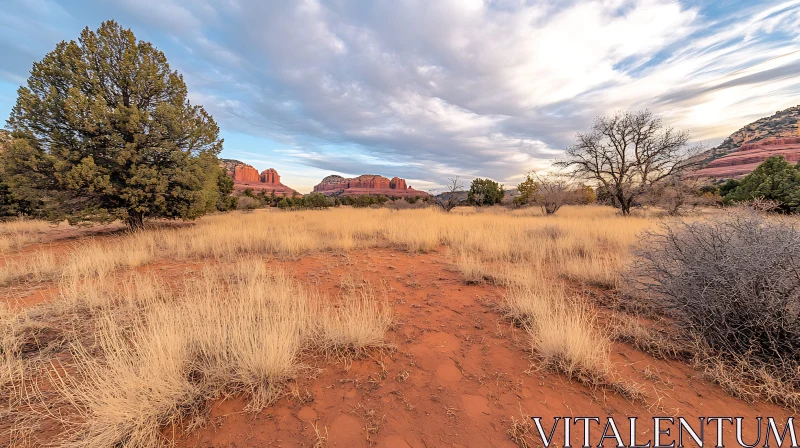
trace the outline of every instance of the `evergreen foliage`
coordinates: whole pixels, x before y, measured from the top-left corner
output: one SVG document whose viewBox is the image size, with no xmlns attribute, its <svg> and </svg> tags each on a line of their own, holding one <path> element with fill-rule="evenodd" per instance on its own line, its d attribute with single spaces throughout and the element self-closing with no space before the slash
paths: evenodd
<svg viewBox="0 0 800 448">
<path fill-rule="evenodd" d="M 751 173 L 743 178 L 734 189 L 728 190 L 724 197 L 725 203 L 749 201 L 756 199 L 763 199 L 777 202 L 779 210 L 786 212 L 800 212 L 800 170 L 797 165 L 792 165 L 779 155 L 768 158 Z M 727 183 L 721 189 L 727 189 Z"/>
<path fill-rule="evenodd" d="M 477 178 L 472 181 L 468 195 L 468 201 L 473 204 L 480 206 L 499 204 L 502 200 L 505 194 L 503 186 L 492 180 Z"/>
<path fill-rule="evenodd" d="M 67 218 L 71 222 L 107 222 L 121 218 L 132 228 L 141 228 L 145 218 L 194 219 L 220 206 L 220 187 L 227 188 L 227 182 L 222 182 L 217 156 L 222 148 L 218 125 L 202 107 L 190 103 L 182 76 L 171 70 L 163 53 L 147 42 L 137 40 L 132 32 L 109 20 L 95 32 L 85 28 L 77 41 L 63 42 L 33 66 L 26 86 L 21 88 L 7 124 L 14 139 L 2 158 L 5 180 L 14 196 L 37 205 L 37 215 L 55 221 Z"/>
</svg>

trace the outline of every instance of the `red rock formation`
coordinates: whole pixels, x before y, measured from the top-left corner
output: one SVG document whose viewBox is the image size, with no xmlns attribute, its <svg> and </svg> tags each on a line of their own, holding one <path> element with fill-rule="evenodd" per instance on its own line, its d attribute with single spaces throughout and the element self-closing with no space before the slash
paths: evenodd
<svg viewBox="0 0 800 448">
<path fill-rule="evenodd" d="M 405 179 L 397 178 L 399 177 L 394 177 L 390 182 L 390 188 L 394 189 L 405 190 L 407 189 L 406 183 Z"/>
<path fill-rule="evenodd" d="M 260 178 L 261 178 L 261 182 L 269 184 L 280 184 L 280 176 L 275 169 L 269 167 L 269 169 L 262 171 Z"/>
<path fill-rule="evenodd" d="M 407 185 L 405 180 L 398 177 L 390 179 L 377 175 L 362 175 L 355 178 L 348 179 L 337 175 L 326 176 L 319 184 L 314 187 L 314 192 L 320 192 L 327 195 L 344 195 L 348 196 L 371 195 L 383 195 L 391 197 L 420 196 L 428 196 L 428 193 L 416 190 Z"/>
<path fill-rule="evenodd" d="M 275 169 L 271 168 L 263 171 L 259 174 L 255 168 L 247 164 L 232 160 L 226 160 L 227 174 L 233 178 L 235 191 L 243 191 L 249 188 L 256 192 L 265 191 L 268 195 L 274 191 L 276 196 L 289 196 L 300 195 L 296 191 L 284 185 L 280 181 L 280 176 Z M 230 168 L 231 164 L 233 167 L 232 171 Z"/>
<path fill-rule="evenodd" d="M 800 138 L 777 138 L 762 140 L 757 142 L 744 144 L 734 151 L 709 163 L 702 169 L 691 173 L 689 177 L 704 177 L 721 179 L 742 177 L 748 174 L 769 157 L 776 156 L 781 156 L 791 163 L 797 163 L 800 159 Z"/>
<path fill-rule="evenodd" d="M 233 178 L 234 182 L 260 182 L 260 177 L 258 171 L 250 165 L 243 164 L 235 166 L 233 174 Z"/>
</svg>

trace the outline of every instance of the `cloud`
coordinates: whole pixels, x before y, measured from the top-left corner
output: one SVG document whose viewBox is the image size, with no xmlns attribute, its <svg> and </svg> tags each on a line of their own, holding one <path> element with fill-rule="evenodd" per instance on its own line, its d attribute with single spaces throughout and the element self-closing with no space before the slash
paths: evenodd
<svg viewBox="0 0 800 448">
<path fill-rule="evenodd" d="M 731 2 L 709 5 L 705 2 L 669 0 L 497 1 L 426 0 L 324 1 L 203 0 L 189 3 L 176 0 L 96 0 L 94 9 L 107 13 L 166 51 L 172 65 L 185 74 L 193 99 L 211 111 L 226 131 L 260 137 L 281 144 L 267 153 L 295 171 L 361 173 L 400 175 L 433 185 L 454 174 L 511 181 L 528 169 L 544 169 L 594 117 L 623 109 L 650 108 L 676 127 L 689 130 L 699 140 L 719 140 L 752 119 L 792 105 L 800 83 L 800 1 L 772 2 Z M 77 5 L 63 1 L 60 7 L 79 19 L 89 19 Z M 17 45 L 13 59 L 25 60 Z M 0 38 L 0 48 L 11 45 L 8 38 Z M 0 77 L 13 72 L 0 65 Z"/>
</svg>

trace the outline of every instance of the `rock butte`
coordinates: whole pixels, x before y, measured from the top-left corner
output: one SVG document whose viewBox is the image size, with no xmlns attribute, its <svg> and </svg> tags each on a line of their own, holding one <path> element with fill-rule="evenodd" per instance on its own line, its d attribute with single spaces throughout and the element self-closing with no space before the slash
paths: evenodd
<svg viewBox="0 0 800 448">
<path fill-rule="evenodd" d="M 398 177 L 390 179 L 377 175 L 367 175 L 359 176 L 355 178 L 346 178 L 336 175 L 327 176 L 320 183 L 314 187 L 313 191 L 328 195 L 356 196 L 367 195 L 384 195 L 390 197 L 400 197 L 429 196 L 428 193 L 414 189 L 406 184 L 406 180 Z"/>
<path fill-rule="evenodd" d="M 769 157 L 776 156 L 781 156 L 791 163 L 796 163 L 800 161 L 800 138 L 774 138 L 762 140 L 757 142 L 744 144 L 734 151 L 709 163 L 705 167 L 690 174 L 689 177 L 708 178 L 738 178 L 748 174 Z"/>
<path fill-rule="evenodd" d="M 259 174 L 255 168 L 247 164 L 239 163 L 234 166 L 232 170 L 228 170 L 227 174 L 234 180 L 234 191 L 243 191 L 249 188 L 257 193 L 263 190 L 269 194 L 274 191 L 276 196 L 291 196 L 296 195 L 301 196 L 296 191 L 284 185 L 280 181 L 280 176 L 275 169 L 271 168 L 263 171 Z"/>
</svg>

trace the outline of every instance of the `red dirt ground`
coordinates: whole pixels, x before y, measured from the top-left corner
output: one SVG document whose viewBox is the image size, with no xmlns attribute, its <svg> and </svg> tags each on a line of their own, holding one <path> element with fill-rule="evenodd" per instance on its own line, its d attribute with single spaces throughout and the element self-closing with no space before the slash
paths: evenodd
<svg viewBox="0 0 800 448">
<path fill-rule="evenodd" d="M 466 285 L 441 252 L 417 255 L 386 249 L 348 253 L 317 253 L 292 262 L 265 258 L 266 264 L 290 273 L 310 288 L 332 296 L 339 294 L 343 277 L 369 282 L 379 294 L 385 294 L 396 315 L 396 324 L 386 335 L 393 347 L 350 363 L 313 358 L 303 360 L 307 365 L 320 369 L 289 384 L 287 396 L 260 413 L 245 413 L 246 397 L 234 397 L 211 404 L 210 416 L 199 430 L 187 433 L 181 428 L 164 428 L 165 434 L 175 434 L 177 447 L 291 447 L 314 446 L 318 439 L 315 427 L 332 447 L 378 446 L 383 447 L 516 447 L 507 434 L 512 417 L 519 421 L 522 415 L 542 416 L 548 430 L 554 416 L 614 416 L 626 442 L 628 438 L 627 416 L 642 417 L 641 440 L 652 438 L 651 416 L 681 416 L 696 424 L 698 416 L 745 416 L 745 437 L 755 436 L 754 417 L 773 416 L 784 422 L 790 411 L 765 403 L 749 404 L 732 397 L 683 362 L 657 360 L 624 344 L 614 344 L 612 357 L 621 379 L 641 385 L 647 396 L 646 403 L 634 403 L 609 390 L 588 388 L 557 374 L 532 368 L 525 334 L 502 319 L 495 308 L 502 300 L 503 288 L 491 285 Z M 169 281 L 176 281 L 201 264 L 164 260 L 143 269 L 159 273 Z M 58 291 L 52 284 L 38 284 L 24 302 L 28 305 L 52 299 Z M 577 425 L 573 428 L 572 445 L 582 445 L 582 432 Z M 710 425 L 706 431 L 706 442 L 715 441 L 716 433 Z M 593 434 L 603 432 L 594 425 Z M 725 437 L 735 437 L 729 430 Z"/>
<path fill-rule="evenodd" d="M 208 426 L 178 440 L 178 447 L 312 446 L 317 439 L 313 424 L 325 436 L 330 447 L 356 447 L 360 446 L 405 447 L 461 446 L 465 447 L 514 446 L 507 434 L 513 417 L 520 421 L 520 414 L 547 417 L 545 428 L 550 428 L 553 416 L 614 416 L 626 441 L 628 437 L 627 416 L 638 416 L 651 427 L 640 432 L 644 441 L 652 435 L 651 416 L 682 416 L 696 423 L 696 416 L 731 415 L 747 417 L 746 423 L 757 416 L 787 417 L 790 412 L 770 404 L 751 405 L 731 397 L 684 363 L 656 360 L 623 344 L 615 344 L 613 358 L 621 378 L 641 384 L 648 396 L 647 404 L 633 403 L 610 391 L 589 389 L 558 374 L 532 370 L 524 333 L 503 320 L 492 306 L 502 301 L 503 289 L 489 285 L 466 285 L 440 254 L 411 255 L 386 249 L 346 255 L 316 254 L 295 262 L 270 262 L 305 281 L 307 285 L 335 296 L 342 276 L 356 275 L 376 286 L 383 284 L 397 316 L 397 324 L 387 336 L 397 349 L 353 362 L 351 366 L 319 360 L 307 360 L 323 370 L 314 378 L 302 378 L 290 386 L 300 394 L 286 397 L 265 411 L 255 415 L 241 412 L 246 402 L 239 398 L 214 404 Z M 583 432 L 574 427 L 572 444 L 581 444 Z M 706 440 L 715 440 L 715 431 L 709 426 Z"/>
</svg>

